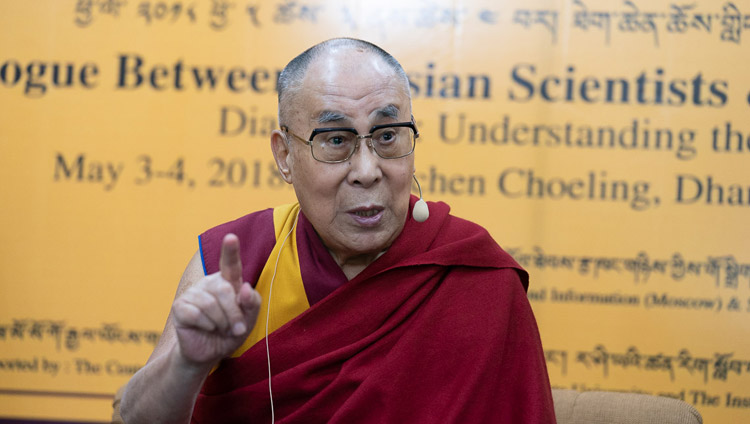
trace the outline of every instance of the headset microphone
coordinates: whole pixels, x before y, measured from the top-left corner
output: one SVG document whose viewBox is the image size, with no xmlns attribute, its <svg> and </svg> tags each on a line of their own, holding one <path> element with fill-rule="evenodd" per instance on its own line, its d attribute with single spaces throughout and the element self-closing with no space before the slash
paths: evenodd
<svg viewBox="0 0 750 424">
<path fill-rule="evenodd" d="M 414 220 L 420 223 L 426 221 L 429 217 L 429 211 L 427 203 L 423 200 L 422 195 L 422 190 L 420 185 L 417 179 L 415 174 L 413 174 L 413 178 L 417 185 L 419 191 L 419 195 L 420 199 L 414 204 L 413 211 L 412 215 Z"/>
</svg>

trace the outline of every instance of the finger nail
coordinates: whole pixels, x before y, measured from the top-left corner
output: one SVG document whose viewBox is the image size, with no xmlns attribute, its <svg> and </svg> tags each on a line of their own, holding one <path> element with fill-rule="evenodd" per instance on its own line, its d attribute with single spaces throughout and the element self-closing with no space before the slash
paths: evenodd
<svg viewBox="0 0 750 424">
<path fill-rule="evenodd" d="M 246 330 L 246 327 L 244 323 L 239 322 L 233 325 L 233 333 L 235 336 L 239 336 L 243 334 Z"/>
</svg>

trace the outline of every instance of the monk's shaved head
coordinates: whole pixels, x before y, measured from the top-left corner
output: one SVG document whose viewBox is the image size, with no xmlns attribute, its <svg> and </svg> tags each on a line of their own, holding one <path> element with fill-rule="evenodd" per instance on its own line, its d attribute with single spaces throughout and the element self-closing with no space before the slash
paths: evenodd
<svg viewBox="0 0 750 424">
<path fill-rule="evenodd" d="M 407 76 L 403 68 L 395 58 L 380 47 L 366 41 L 350 38 L 335 38 L 320 43 L 308 49 L 290 61 L 280 74 L 277 83 L 279 124 L 288 125 L 289 115 L 293 107 L 294 99 L 301 87 L 310 64 L 319 58 L 340 49 L 351 49 L 373 54 L 382 60 L 386 65 L 392 69 L 397 78 L 402 80 L 406 93 L 409 94 L 409 84 Z"/>
</svg>

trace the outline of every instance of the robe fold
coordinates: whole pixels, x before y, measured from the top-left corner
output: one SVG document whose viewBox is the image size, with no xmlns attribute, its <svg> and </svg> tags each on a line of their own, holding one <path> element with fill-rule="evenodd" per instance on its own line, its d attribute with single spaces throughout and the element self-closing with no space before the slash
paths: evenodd
<svg viewBox="0 0 750 424">
<path fill-rule="evenodd" d="M 277 423 L 555 423 L 554 410 L 539 333 L 525 291 L 529 281 L 526 273 L 480 226 L 450 215 L 446 203 L 430 203 L 430 218 L 421 224 L 408 217 L 402 232 L 387 251 L 351 281 L 341 281 L 336 269 L 330 269 L 330 257 L 314 261 L 300 259 L 325 253 L 325 248 L 300 214 L 301 225 L 294 233 L 293 243 L 304 289 L 296 289 L 310 306 L 268 334 L 275 419 Z M 236 357 L 225 359 L 207 379 L 199 395 L 192 418 L 192 423 L 271 423 L 266 341 L 262 338 L 243 347 Z M 240 219 L 201 236 L 201 251 L 207 273 L 219 267 L 215 241 L 229 231 L 239 234 L 242 248 L 245 279 L 261 276 L 276 259 L 275 249 L 290 231 L 241 228 L 248 223 Z M 262 232 L 276 236 L 251 253 L 264 258 L 247 259 L 244 247 Z M 310 293 L 327 284 L 332 292 L 319 299 L 311 299 Z M 273 294 L 287 281 L 283 274 L 275 278 Z M 262 312 L 255 327 L 266 322 Z"/>
</svg>

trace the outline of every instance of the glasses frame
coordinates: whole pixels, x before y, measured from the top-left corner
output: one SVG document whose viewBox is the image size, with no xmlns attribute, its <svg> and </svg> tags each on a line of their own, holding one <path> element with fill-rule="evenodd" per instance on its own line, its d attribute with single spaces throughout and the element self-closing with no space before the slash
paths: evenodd
<svg viewBox="0 0 750 424">
<path fill-rule="evenodd" d="M 291 131 L 288 126 L 284 125 L 279 126 L 282 131 L 291 135 L 301 142 L 309 146 L 311 150 L 311 154 L 315 160 L 325 163 L 340 163 L 348 161 L 355 154 L 359 148 L 360 142 L 356 143 L 354 148 L 346 158 L 334 161 L 324 160 L 315 157 L 313 146 L 313 140 L 316 135 L 327 132 L 342 131 L 353 133 L 356 137 L 358 141 L 365 138 L 367 146 L 375 152 L 378 157 L 385 159 L 399 159 L 410 155 L 415 151 L 416 140 L 419 136 L 413 116 L 411 122 L 403 122 L 375 125 L 369 129 L 369 133 L 360 135 L 355 128 L 339 127 L 335 127 L 317 128 L 313 130 L 308 140 L 306 140 Z M 406 127 L 411 128 L 414 133 L 411 150 L 408 153 L 394 157 L 387 157 L 381 156 L 377 149 L 372 145 L 372 135 L 378 130 L 385 128 L 391 128 L 394 127 Z"/>
</svg>

